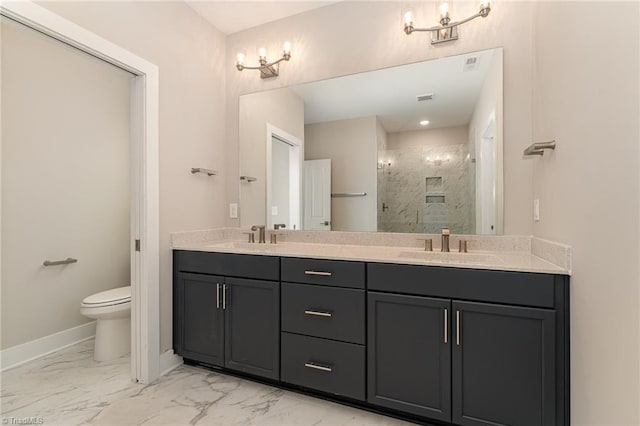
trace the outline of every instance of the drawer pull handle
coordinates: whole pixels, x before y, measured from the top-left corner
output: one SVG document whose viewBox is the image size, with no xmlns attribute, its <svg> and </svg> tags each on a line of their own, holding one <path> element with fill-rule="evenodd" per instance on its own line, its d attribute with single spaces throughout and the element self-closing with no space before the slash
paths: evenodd
<svg viewBox="0 0 640 426">
<path fill-rule="evenodd" d="M 223 284 L 222 297 L 222 306 L 223 310 L 226 310 L 227 308 L 227 285 L 225 284 Z"/>
<path fill-rule="evenodd" d="M 444 343 L 447 344 L 448 342 L 448 310 L 446 307 L 444 310 Z"/>
<path fill-rule="evenodd" d="M 315 271 L 309 270 L 305 270 L 305 275 L 327 276 L 331 276 L 332 274 L 331 272 Z"/>
<path fill-rule="evenodd" d="M 327 366 L 320 365 L 313 363 L 304 363 L 305 367 L 319 370 L 329 372 L 333 371 L 332 370 L 332 368 Z"/>
<path fill-rule="evenodd" d="M 456 345 L 460 346 L 460 320 L 460 311 L 458 310 L 456 310 Z"/>
<path fill-rule="evenodd" d="M 323 312 L 310 310 L 306 310 L 303 312 L 307 315 L 323 317 L 332 317 L 332 313 L 330 312 Z"/>
<path fill-rule="evenodd" d="M 218 282 L 216 285 L 216 308 L 219 309 L 220 307 L 220 285 Z"/>
</svg>

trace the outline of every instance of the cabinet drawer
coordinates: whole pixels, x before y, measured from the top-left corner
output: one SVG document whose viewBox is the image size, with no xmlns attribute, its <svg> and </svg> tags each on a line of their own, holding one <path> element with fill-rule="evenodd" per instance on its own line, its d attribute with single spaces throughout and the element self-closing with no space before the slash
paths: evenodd
<svg viewBox="0 0 640 426">
<path fill-rule="evenodd" d="M 365 264 L 361 262 L 357 262 L 311 259 L 287 258 L 281 258 L 282 277 L 282 281 L 313 284 L 320 284 L 329 286 L 359 288 L 365 288 Z"/>
<path fill-rule="evenodd" d="M 179 250 L 174 252 L 174 259 L 175 263 L 174 267 L 177 271 L 219 275 L 235 277 L 261 279 L 274 281 L 278 281 L 280 277 L 280 271 L 279 258 L 270 256 L 253 255 L 191 251 L 183 251 Z"/>
<path fill-rule="evenodd" d="M 365 400 L 365 353 L 364 346 L 287 333 L 282 333 L 281 340 L 281 380 L 288 383 L 363 401 Z"/>
<path fill-rule="evenodd" d="M 364 344 L 365 338 L 365 294 L 364 290 L 329 287 L 314 285 L 302 284 L 282 283 L 281 291 L 282 295 L 282 331 L 290 332 L 354 343 Z"/>
</svg>

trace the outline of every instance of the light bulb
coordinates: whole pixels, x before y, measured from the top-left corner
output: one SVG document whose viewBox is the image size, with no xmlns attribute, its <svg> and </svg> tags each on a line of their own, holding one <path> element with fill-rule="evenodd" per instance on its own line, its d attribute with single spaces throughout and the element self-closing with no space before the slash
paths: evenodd
<svg viewBox="0 0 640 426">
<path fill-rule="evenodd" d="M 450 17 L 449 16 L 449 4 L 446 2 L 444 2 L 440 4 L 440 15 L 442 19 Z"/>
<path fill-rule="evenodd" d="M 266 58 L 266 48 L 262 47 L 258 49 L 259 57 L 261 58 Z"/>
<path fill-rule="evenodd" d="M 237 65 L 244 65 L 245 55 L 241 52 L 240 51 L 237 55 Z"/>
<path fill-rule="evenodd" d="M 405 26 L 411 26 L 413 22 L 413 15 L 411 11 L 407 11 L 404 15 L 404 22 Z"/>
<path fill-rule="evenodd" d="M 283 51 L 285 55 L 290 55 L 291 53 L 291 44 L 289 41 L 285 41 L 283 47 Z"/>
<path fill-rule="evenodd" d="M 491 5 L 489 0 L 481 0 L 480 4 L 480 8 L 479 12 L 480 16 L 485 17 L 487 17 L 491 9 Z"/>
<path fill-rule="evenodd" d="M 422 120 L 418 123 L 422 126 L 426 126 L 431 122 L 428 120 Z"/>
</svg>

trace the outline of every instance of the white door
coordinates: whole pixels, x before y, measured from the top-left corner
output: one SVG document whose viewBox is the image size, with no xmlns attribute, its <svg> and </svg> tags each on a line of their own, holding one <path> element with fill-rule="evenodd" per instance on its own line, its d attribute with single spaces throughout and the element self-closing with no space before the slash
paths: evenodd
<svg viewBox="0 0 640 426">
<path fill-rule="evenodd" d="M 305 199 L 305 204 L 303 229 L 308 230 L 331 230 L 331 159 L 324 159 L 322 160 L 310 160 L 304 161 Z"/>
</svg>

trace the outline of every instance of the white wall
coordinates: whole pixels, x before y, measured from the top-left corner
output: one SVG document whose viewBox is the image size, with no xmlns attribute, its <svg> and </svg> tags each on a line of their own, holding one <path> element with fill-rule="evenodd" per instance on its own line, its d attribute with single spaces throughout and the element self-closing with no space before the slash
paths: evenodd
<svg viewBox="0 0 640 426">
<path fill-rule="evenodd" d="M 331 184 L 332 192 L 367 192 L 365 197 L 357 197 L 331 198 L 331 211 L 332 231 L 377 231 L 377 146 L 378 142 L 377 125 L 377 117 L 368 117 L 312 124 L 305 126 L 305 160 L 331 159 Z"/>
<path fill-rule="evenodd" d="M 505 214 L 505 234 L 530 234 L 532 229 L 530 201 L 532 188 L 531 175 L 531 164 L 521 161 L 522 151 L 531 141 L 532 4 L 527 2 L 496 2 L 488 18 L 474 21 L 461 28 L 459 41 L 431 47 L 428 34 L 418 33 L 408 36 L 402 32 L 402 14 L 409 7 L 415 12 L 416 22 L 426 25 L 437 23 L 435 2 L 341 2 L 233 34 L 227 37 L 227 142 L 229 143 L 227 185 L 228 203 L 238 200 L 238 97 L 242 94 L 419 61 L 497 47 L 504 48 L 504 68 Z M 260 44 L 265 44 L 272 56 L 280 51 L 284 40 L 292 41 L 292 60 L 281 65 L 279 78 L 262 81 L 256 71 L 238 72 L 234 67 L 236 52 L 247 50 L 247 61 L 252 63 L 257 60 L 255 53 Z M 455 2 L 455 16 L 467 16 L 477 11 L 477 2 Z M 237 225 L 238 221 L 228 220 L 227 225 Z"/>
<path fill-rule="evenodd" d="M 467 126 L 463 126 L 429 129 L 391 133 L 387 134 L 387 149 L 399 149 L 411 147 L 436 146 L 449 146 L 467 144 L 468 140 L 468 134 L 469 130 Z"/>
<path fill-rule="evenodd" d="M 640 194 L 639 133 L 639 32 L 640 10 L 638 2 L 617 3 L 609 2 L 540 2 L 535 9 L 535 47 L 533 133 L 533 141 L 557 140 L 557 149 L 531 161 L 534 167 L 534 197 L 540 199 L 541 221 L 533 226 L 534 235 L 569 244 L 573 247 L 573 274 L 570 287 L 571 309 L 571 412 L 573 425 L 640 425 L 640 394 L 639 241 Z M 616 22 L 611 31 L 602 28 L 602 23 Z"/>
<path fill-rule="evenodd" d="M 382 150 L 387 149 L 387 141 L 388 135 L 386 131 L 382 125 L 377 117 L 376 118 L 376 122 L 377 142 L 377 147 L 378 151 Z"/>
<path fill-rule="evenodd" d="M 129 126 L 131 74 L 3 17 L 1 21 L 2 45 L 2 230 L 2 350 L 78 326 L 92 320 L 80 314 L 80 301 L 93 293 L 130 284 L 129 224 L 130 220 Z M 44 267 L 43 260 L 60 260 L 69 257 L 78 258 L 78 264 Z"/>
<path fill-rule="evenodd" d="M 258 178 L 253 182 L 240 182 L 239 176 L 235 176 L 236 186 L 240 183 L 241 191 L 240 208 L 240 222 L 243 227 L 254 225 L 266 224 L 266 171 L 267 123 L 303 141 L 300 149 L 304 149 L 304 105 L 302 99 L 292 91 L 287 89 L 283 89 L 246 95 L 241 98 L 239 106 L 241 127 L 239 145 L 240 156 L 242 164 L 239 174 Z"/>
<path fill-rule="evenodd" d="M 160 76 L 160 131 L 159 135 L 160 173 L 160 312 L 161 351 L 172 347 L 171 267 L 170 232 L 194 229 L 205 229 L 224 225 L 228 210 L 225 204 L 225 180 L 231 170 L 237 185 L 238 171 L 236 164 L 229 168 L 226 160 L 225 117 L 225 68 L 234 65 L 221 59 L 225 57 L 225 37 L 183 2 L 54 2 L 44 1 L 39 4 L 159 66 Z M 203 167 L 219 170 L 218 176 L 192 175 L 189 170 L 193 167 Z M 233 148 L 237 157 L 237 147 Z"/>
</svg>

